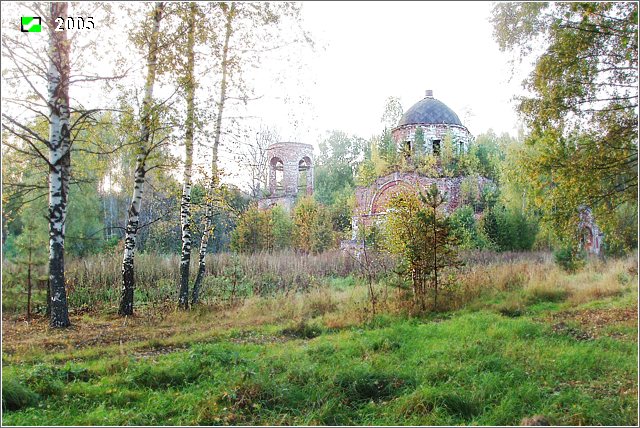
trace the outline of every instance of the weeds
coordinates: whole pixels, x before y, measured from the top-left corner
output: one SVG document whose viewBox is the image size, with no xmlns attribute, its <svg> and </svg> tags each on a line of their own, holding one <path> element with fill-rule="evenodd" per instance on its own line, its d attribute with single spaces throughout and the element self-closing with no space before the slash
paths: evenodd
<svg viewBox="0 0 640 428">
<path fill-rule="evenodd" d="M 463 273 L 460 285 L 448 298 L 449 312 L 409 317 L 411 297 L 394 276 L 377 281 L 378 315 L 371 317 L 367 285 L 354 274 L 343 278 L 291 272 L 292 278 L 308 278 L 309 284 L 280 291 L 241 295 L 243 281 L 236 284 L 237 304 L 231 305 L 221 296 L 190 311 L 175 310 L 175 302 L 157 301 L 139 310 L 139 314 L 125 322 L 113 314 L 89 313 L 77 316 L 74 329 L 53 333 L 40 318 L 28 323 L 10 320 L 3 325 L 3 395 L 3 425 L 128 425 L 192 425 L 196 424 L 297 425 L 329 424 L 352 425 L 511 425 L 538 413 L 559 424 L 637 425 L 637 355 L 636 257 L 588 264 L 575 274 L 566 274 L 549 259 L 515 258 L 504 263 L 470 264 Z M 149 292 L 149 299 L 161 299 L 165 291 Z M 253 267 L 243 266 L 243 278 L 250 278 Z M 275 268 L 260 287 L 276 278 Z M 158 287 L 167 290 L 172 282 L 168 279 Z"/>
<path fill-rule="evenodd" d="M 322 328 L 316 325 L 310 324 L 304 321 L 302 321 L 290 327 L 288 327 L 282 330 L 283 335 L 301 339 L 312 339 L 321 335 L 323 331 L 322 332 Z"/>
<path fill-rule="evenodd" d="M 2 412 L 19 410 L 36 405 L 40 397 L 36 393 L 24 385 L 14 378 L 3 376 L 2 381 Z"/>
<path fill-rule="evenodd" d="M 401 391 L 414 385 L 414 380 L 399 377 L 391 374 L 355 370 L 349 372 L 341 373 L 337 375 L 334 381 L 334 385 L 344 396 L 345 403 L 350 405 L 357 404 L 362 402 L 387 400 L 399 394 Z"/>
</svg>

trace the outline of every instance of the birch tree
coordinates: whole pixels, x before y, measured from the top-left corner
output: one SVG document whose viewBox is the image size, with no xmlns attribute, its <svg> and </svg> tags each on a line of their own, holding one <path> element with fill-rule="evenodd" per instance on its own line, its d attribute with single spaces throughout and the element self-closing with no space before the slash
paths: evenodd
<svg viewBox="0 0 640 428">
<path fill-rule="evenodd" d="M 8 125 L 3 124 L 3 128 L 26 144 L 20 148 L 10 143 L 6 143 L 12 148 L 25 151 L 31 154 L 35 153 L 48 165 L 48 182 L 49 260 L 49 275 L 51 303 L 50 326 L 57 328 L 70 326 L 65 285 L 64 266 L 64 246 L 66 211 L 68 196 L 70 169 L 71 132 L 69 95 L 70 69 L 70 45 L 65 31 L 55 31 L 57 16 L 66 20 L 68 7 L 66 2 L 50 3 L 49 11 L 45 15 L 45 27 L 49 34 L 47 52 L 48 62 L 31 60 L 24 54 L 25 44 L 15 39 L 3 38 L 3 46 L 5 53 L 16 67 L 15 77 L 27 83 L 47 107 L 47 114 L 37 110 L 38 115 L 45 118 L 49 124 L 47 137 L 3 112 L 3 117 Z M 29 76 L 29 71 L 36 71 L 39 76 L 46 76 L 46 95 L 37 89 L 33 78 Z M 41 150 L 43 144 L 47 152 Z"/>
<path fill-rule="evenodd" d="M 219 62 L 212 69 L 220 78 L 214 97 L 215 107 L 215 120 L 209 177 L 206 200 L 205 225 L 200 245 L 198 259 L 198 269 L 192 293 L 192 304 L 197 303 L 205 271 L 205 258 L 209 241 L 213 231 L 216 200 L 220 198 L 216 193 L 220 182 L 219 149 L 225 132 L 224 121 L 230 101 L 239 101 L 245 104 L 252 98 L 252 92 L 244 80 L 245 71 L 250 67 L 256 67 L 260 63 L 262 55 L 286 44 L 298 43 L 302 40 L 311 42 L 305 33 L 301 39 L 296 36 L 289 42 L 284 42 L 279 26 L 284 17 L 299 20 L 299 7 L 293 2 L 269 3 L 230 2 L 213 5 L 210 15 L 219 22 L 223 32 L 212 39 L 214 56 Z"/>
<path fill-rule="evenodd" d="M 225 106 L 227 99 L 227 87 L 230 68 L 229 53 L 229 47 L 234 28 L 233 26 L 236 13 L 236 3 L 232 2 L 229 6 L 225 3 L 220 3 L 220 7 L 225 24 L 224 29 L 224 39 L 221 49 L 221 56 L 220 69 L 222 77 L 220 83 L 219 97 L 217 101 L 217 110 L 214 134 L 214 141 L 212 149 L 212 155 L 209 186 L 207 190 L 207 196 L 205 214 L 205 220 L 206 224 L 200 244 L 198 263 L 198 270 L 193 289 L 192 298 L 192 304 L 197 304 L 199 297 L 199 292 L 204 274 L 205 268 L 205 258 L 209 239 L 212 232 L 213 224 L 213 200 L 215 189 L 218 184 L 218 150 L 220 142 L 222 129 L 222 120 Z"/>
<path fill-rule="evenodd" d="M 534 68 L 522 83 L 528 94 L 520 97 L 517 107 L 529 132 L 524 141 L 528 148 L 519 172 L 533 184 L 530 199 L 543 214 L 543 220 L 551 222 L 556 232 L 574 240 L 579 238 L 579 211 L 584 204 L 590 207 L 608 239 L 615 239 L 614 233 L 607 233 L 608 228 L 615 230 L 618 216 L 629 209 L 637 211 L 638 185 L 638 85 L 639 81 L 638 44 L 638 2 L 500 2 L 493 9 L 494 36 L 501 50 L 511 52 L 517 60 L 531 60 Z"/>
<path fill-rule="evenodd" d="M 52 327 L 66 327 L 70 325 L 64 277 L 64 245 L 66 210 L 68 201 L 69 179 L 71 166 L 70 162 L 71 158 L 69 89 L 70 65 L 69 47 L 66 32 L 53 31 L 56 25 L 55 17 L 63 17 L 66 21 L 68 4 L 64 3 L 51 3 L 50 9 L 49 24 L 51 34 L 49 48 L 49 73 L 48 97 L 50 130 L 49 131 L 49 275 L 51 298 L 51 314 L 50 323 Z"/>
<path fill-rule="evenodd" d="M 189 301 L 189 278 L 192 240 L 191 239 L 191 201 L 193 150 L 195 121 L 195 101 L 196 83 L 194 74 L 195 62 L 195 42 L 196 20 L 198 13 L 198 6 L 192 2 L 189 6 L 187 21 L 188 29 L 184 79 L 183 83 L 185 87 L 187 109 L 186 113 L 185 134 L 185 159 L 183 177 L 183 187 L 180 208 L 182 243 L 180 270 L 180 278 L 179 305 L 187 310 Z"/>
<path fill-rule="evenodd" d="M 140 210 L 145 181 L 145 176 L 148 171 L 147 166 L 147 160 L 153 149 L 158 146 L 152 141 L 152 122 L 154 115 L 153 93 L 156 80 L 160 27 L 160 23 L 162 19 L 164 10 L 164 2 L 156 2 L 152 14 L 152 26 L 148 44 L 147 71 L 141 112 L 139 145 L 136 157 L 136 165 L 134 173 L 134 186 L 131 201 L 129 205 L 127 222 L 125 230 L 125 238 L 122 268 L 122 288 L 119 309 L 119 314 L 123 316 L 133 315 L 134 273 L 134 260 L 136 237 L 138 231 Z"/>
</svg>

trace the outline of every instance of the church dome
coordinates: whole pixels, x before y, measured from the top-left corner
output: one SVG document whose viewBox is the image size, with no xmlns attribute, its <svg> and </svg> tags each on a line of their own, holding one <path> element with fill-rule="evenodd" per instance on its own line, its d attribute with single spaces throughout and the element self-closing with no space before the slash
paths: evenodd
<svg viewBox="0 0 640 428">
<path fill-rule="evenodd" d="M 425 98 L 415 104 L 408 110 L 404 114 L 397 125 L 400 126 L 411 124 L 446 124 L 463 126 L 457 114 L 443 103 L 433 97 L 433 92 L 427 89 Z"/>
</svg>

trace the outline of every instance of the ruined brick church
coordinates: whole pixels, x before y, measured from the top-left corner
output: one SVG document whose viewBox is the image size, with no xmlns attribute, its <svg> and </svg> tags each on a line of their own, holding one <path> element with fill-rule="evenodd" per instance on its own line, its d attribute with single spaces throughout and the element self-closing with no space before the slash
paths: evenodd
<svg viewBox="0 0 640 428">
<path fill-rule="evenodd" d="M 419 129 L 422 131 L 425 153 L 439 157 L 444 145 L 445 137 L 449 135 L 455 151 L 459 154 L 467 152 L 473 141 L 473 136 L 460 120 L 457 114 L 442 102 L 433 96 L 433 91 L 427 90 L 424 97 L 404 113 L 397 126 L 391 130 L 392 138 L 398 150 L 402 150 L 406 153 L 415 153 L 416 134 Z M 387 204 L 391 197 L 402 192 L 415 192 L 426 189 L 435 183 L 441 193 L 446 194 L 447 201 L 444 207 L 445 212 L 450 213 L 460 206 L 460 189 L 464 177 L 425 176 L 415 172 L 395 172 L 379 178 L 369 186 L 356 188 L 356 205 L 352 219 L 352 242 L 355 242 L 360 227 L 375 224 L 384 218 Z M 474 184 L 479 194 L 490 180 L 479 176 Z"/>
<path fill-rule="evenodd" d="M 387 204 L 392 196 L 402 192 L 414 192 L 427 190 L 434 182 L 441 193 L 446 196 L 446 202 L 442 209 L 449 215 L 461 205 L 461 183 L 469 177 L 448 177 L 438 173 L 434 176 L 427 176 L 414 172 L 402 172 L 398 171 L 378 178 L 371 185 L 357 187 L 355 193 L 355 206 L 352 218 L 352 240 L 341 243 L 343 248 L 358 246 L 357 240 L 359 228 L 382 222 L 387 211 Z M 467 152 L 475 139 L 460 120 L 457 114 L 442 102 L 433 97 L 433 91 L 427 90 L 424 97 L 404 113 L 396 127 L 390 131 L 398 152 L 415 153 L 416 137 L 420 128 L 423 139 L 422 150 L 438 158 L 444 149 L 445 138 L 449 137 L 454 150 L 458 155 Z M 312 145 L 296 142 L 280 142 L 267 147 L 267 157 L 269 173 L 267 196 L 258 201 L 258 207 L 265 210 L 278 204 L 290 212 L 299 195 L 312 195 L 314 188 L 314 161 Z M 590 210 L 585 209 L 580 212 L 580 222 L 581 244 L 588 252 L 599 254 L 602 246 L 603 235 L 595 223 Z M 485 186 L 492 182 L 484 177 L 476 177 L 470 185 L 476 187 L 474 194 L 481 194 Z M 475 217 L 480 217 L 483 211 L 475 211 Z"/>
<path fill-rule="evenodd" d="M 414 192 L 428 189 L 434 182 L 441 193 L 445 195 L 447 200 L 442 209 L 449 215 L 461 205 L 461 185 L 465 177 L 424 176 L 415 172 L 395 172 L 379 178 L 369 186 L 357 187 L 356 192 L 356 205 L 352 219 L 352 240 L 343 242 L 342 248 L 357 246 L 358 228 L 377 223 L 383 219 L 387 211 L 387 203 L 393 195 L 403 192 Z M 442 150 L 445 136 L 450 135 L 454 150 L 459 154 L 467 152 L 473 142 L 473 137 L 454 111 L 433 96 L 433 91 L 427 90 L 424 97 L 404 113 L 397 126 L 392 129 L 392 137 L 397 149 L 409 153 L 415 153 L 414 146 L 418 129 L 422 130 L 425 154 L 430 154 L 439 157 Z M 583 207 L 579 213 L 580 245 L 589 253 L 600 254 L 604 235 L 597 226 L 590 209 Z M 481 194 L 482 190 L 491 180 L 484 177 L 477 177 L 472 185 L 477 186 L 477 194 Z M 481 210 L 474 213 L 477 219 L 482 215 Z"/>
</svg>

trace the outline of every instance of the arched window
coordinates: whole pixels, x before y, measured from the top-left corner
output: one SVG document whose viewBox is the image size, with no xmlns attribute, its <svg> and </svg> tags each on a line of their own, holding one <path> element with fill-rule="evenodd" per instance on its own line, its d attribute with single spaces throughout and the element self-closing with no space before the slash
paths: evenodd
<svg viewBox="0 0 640 428">
<path fill-rule="evenodd" d="M 440 146 L 441 140 L 433 140 L 432 145 L 432 154 L 435 156 L 439 156 L 440 154 Z"/>
<path fill-rule="evenodd" d="M 280 193 L 284 192 L 284 164 L 282 160 L 278 157 L 273 157 L 270 162 L 270 169 L 271 167 L 270 176 L 270 189 L 272 193 Z"/>
<path fill-rule="evenodd" d="M 305 156 L 299 161 L 298 166 L 298 181 L 297 179 L 298 192 L 304 194 L 309 193 L 310 186 L 311 182 L 311 176 L 310 178 L 311 170 L 311 161 L 309 157 Z"/>
</svg>

